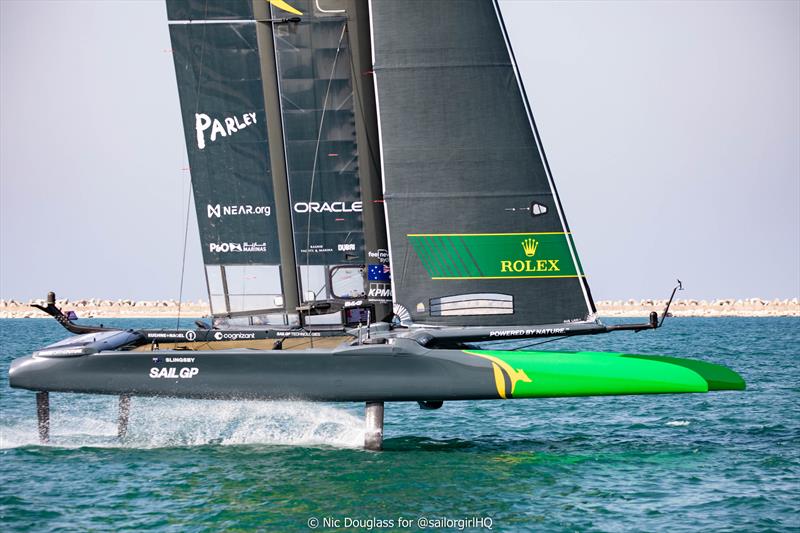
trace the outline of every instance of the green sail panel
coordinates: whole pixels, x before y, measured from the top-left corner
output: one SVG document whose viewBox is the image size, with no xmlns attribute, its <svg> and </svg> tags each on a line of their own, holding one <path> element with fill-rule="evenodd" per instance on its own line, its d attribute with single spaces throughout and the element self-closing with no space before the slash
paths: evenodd
<svg viewBox="0 0 800 533">
<path fill-rule="evenodd" d="M 353 83 L 351 76 L 353 66 L 346 17 L 333 2 L 327 1 L 323 12 L 315 0 L 297 0 L 288 3 L 304 14 L 300 23 L 275 25 L 275 49 L 277 65 L 296 258 L 303 301 L 365 298 L 366 260 L 357 150 Z M 284 17 L 286 12 L 272 4 L 273 17 Z"/>
<path fill-rule="evenodd" d="M 491 0 L 411 0 L 407 1 L 371 0 L 374 74 L 378 105 L 385 207 L 387 215 L 396 314 L 418 324 L 465 326 L 536 325 L 591 320 L 595 309 L 533 120 L 497 5 Z M 522 241 L 531 238 L 538 249 L 524 250 Z"/>
<path fill-rule="evenodd" d="M 558 232 L 546 233 L 482 234 L 426 234 L 408 235 L 409 240 L 432 280 L 486 279 L 561 278 L 575 278 L 581 276 L 572 260 L 566 234 Z"/>
</svg>

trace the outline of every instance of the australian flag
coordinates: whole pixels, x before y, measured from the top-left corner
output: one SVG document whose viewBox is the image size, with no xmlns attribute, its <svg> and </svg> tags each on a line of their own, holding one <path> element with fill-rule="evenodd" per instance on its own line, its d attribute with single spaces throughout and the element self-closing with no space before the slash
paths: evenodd
<svg viewBox="0 0 800 533">
<path fill-rule="evenodd" d="M 368 281 L 384 281 L 386 282 L 391 281 L 391 270 L 389 265 L 385 264 L 370 264 L 368 267 Z"/>
</svg>

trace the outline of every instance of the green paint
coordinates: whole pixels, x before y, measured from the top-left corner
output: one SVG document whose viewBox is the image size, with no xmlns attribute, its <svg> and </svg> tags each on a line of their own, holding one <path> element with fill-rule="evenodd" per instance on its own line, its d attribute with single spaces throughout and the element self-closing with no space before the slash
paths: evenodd
<svg viewBox="0 0 800 533">
<path fill-rule="evenodd" d="M 432 279 L 501 278 L 533 278 L 576 277 L 583 274 L 576 269 L 569 247 L 568 235 L 564 233 L 523 233 L 519 234 L 481 234 L 461 235 L 439 234 L 413 234 L 407 236 L 418 257 Z"/>
<path fill-rule="evenodd" d="M 737 373 L 724 366 L 713 364 L 703 361 L 655 355 L 642 355 L 626 354 L 622 357 L 646 359 L 656 361 L 660 361 L 672 364 L 683 366 L 692 370 L 702 376 L 708 383 L 709 391 L 728 390 L 746 390 L 746 384 L 742 377 Z"/>
<path fill-rule="evenodd" d="M 596 352 L 562 352 L 494 351 L 473 350 L 463 352 L 492 361 L 495 383 L 501 375 L 503 384 L 497 384 L 499 396 L 518 398 L 670 393 L 706 392 L 710 390 L 744 390 L 745 384 L 741 377 L 726 367 L 699 361 L 661 356 L 649 356 Z M 508 393 L 513 385 L 513 395 Z"/>
</svg>

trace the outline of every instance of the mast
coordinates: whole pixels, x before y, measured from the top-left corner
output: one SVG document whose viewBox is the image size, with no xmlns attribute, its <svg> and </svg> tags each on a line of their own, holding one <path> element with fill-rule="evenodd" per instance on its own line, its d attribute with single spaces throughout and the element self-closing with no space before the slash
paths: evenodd
<svg viewBox="0 0 800 533">
<path fill-rule="evenodd" d="M 276 204 L 275 214 L 279 236 L 282 284 L 284 292 L 285 306 L 287 310 L 296 310 L 300 304 L 298 278 L 294 250 L 294 240 L 291 216 L 291 204 L 289 194 L 284 140 L 283 124 L 281 118 L 279 88 L 275 59 L 274 38 L 274 22 L 270 22 L 271 15 L 268 3 L 263 0 L 253 0 L 253 13 L 258 25 L 256 29 L 260 52 L 260 60 L 267 121 L 267 131 L 270 139 L 280 139 L 282 142 L 270 142 L 269 147 L 272 175 L 272 181 Z"/>
<path fill-rule="evenodd" d="M 352 56 L 353 71 L 354 97 L 359 104 L 355 106 L 356 128 L 359 164 L 359 174 L 363 207 L 364 240 L 367 253 L 367 265 L 389 265 L 388 245 L 380 168 L 380 153 L 377 120 L 377 113 L 373 79 L 371 41 L 368 0 L 346 0 L 345 4 L 348 15 L 348 32 L 351 44 L 350 49 Z M 367 298 L 375 304 L 375 320 L 381 320 L 392 312 L 391 283 L 378 284 L 368 280 L 367 291 Z"/>
</svg>

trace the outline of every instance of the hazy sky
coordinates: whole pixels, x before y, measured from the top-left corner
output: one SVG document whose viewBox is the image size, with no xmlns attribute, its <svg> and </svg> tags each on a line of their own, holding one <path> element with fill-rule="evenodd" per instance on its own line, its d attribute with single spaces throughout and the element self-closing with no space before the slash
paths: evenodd
<svg viewBox="0 0 800 533">
<path fill-rule="evenodd" d="M 544 2 L 501 0 L 501 5 L 548 156 L 595 298 L 665 297 L 677 276 L 688 286 L 684 298 L 796 297 L 800 292 L 800 2 Z M 189 177 L 164 2 L 60 2 L 0 0 L 0 297 L 26 299 L 54 290 L 61 296 L 146 299 L 178 297 Z M 184 297 L 207 298 L 194 211 L 190 220 Z"/>
</svg>

